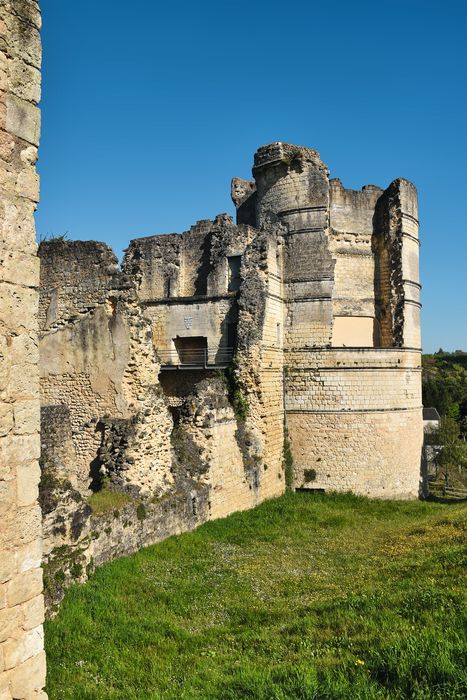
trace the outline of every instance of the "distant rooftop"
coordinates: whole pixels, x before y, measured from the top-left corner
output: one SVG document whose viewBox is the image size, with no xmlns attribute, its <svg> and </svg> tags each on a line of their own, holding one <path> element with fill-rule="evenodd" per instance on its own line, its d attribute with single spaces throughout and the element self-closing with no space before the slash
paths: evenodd
<svg viewBox="0 0 467 700">
<path fill-rule="evenodd" d="M 426 421 L 431 421 L 435 420 L 439 422 L 440 418 L 438 411 L 434 407 L 430 407 L 428 408 L 424 407 L 423 410 L 423 420 Z"/>
</svg>

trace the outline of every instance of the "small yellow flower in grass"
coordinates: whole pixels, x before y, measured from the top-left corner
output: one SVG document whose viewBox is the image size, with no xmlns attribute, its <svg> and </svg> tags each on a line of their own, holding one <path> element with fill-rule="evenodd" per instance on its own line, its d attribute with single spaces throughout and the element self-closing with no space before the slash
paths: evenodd
<svg viewBox="0 0 467 700">
<path fill-rule="evenodd" d="M 364 660 L 358 659 L 356 659 L 355 664 L 357 666 L 364 666 L 365 664 Z"/>
</svg>

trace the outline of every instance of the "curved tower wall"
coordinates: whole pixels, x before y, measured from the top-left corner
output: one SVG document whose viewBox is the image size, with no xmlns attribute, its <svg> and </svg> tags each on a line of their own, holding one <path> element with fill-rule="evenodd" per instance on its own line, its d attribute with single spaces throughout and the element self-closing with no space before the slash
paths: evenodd
<svg viewBox="0 0 467 700">
<path fill-rule="evenodd" d="M 258 227 L 277 220 L 286 225 L 283 284 L 285 305 L 284 334 L 285 402 L 289 437 L 294 458 L 294 487 L 355 492 L 373 497 L 410 498 L 418 496 L 422 437 L 417 198 L 415 187 L 405 180 L 396 180 L 385 190 L 371 185 L 358 192 L 344 189 L 339 181 L 329 181 L 327 169 L 314 150 L 278 143 L 261 148 L 255 156 L 256 214 Z"/>
<path fill-rule="evenodd" d="M 334 279 L 334 262 L 330 253 L 329 238 L 329 181 L 327 169 L 315 151 L 283 144 L 273 144 L 259 150 L 255 156 L 254 174 L 257 186 L 257 225 L 261 227 L 271 220 L 279 220 L 288 230 L 284 251 L 283 280 L 285 295 L 288 302 L 284 328 L 284 348 L 289 349 L 312 345 L 326 346 L 330 343 L 332 332 L 332 291 Z"/>
</svg>

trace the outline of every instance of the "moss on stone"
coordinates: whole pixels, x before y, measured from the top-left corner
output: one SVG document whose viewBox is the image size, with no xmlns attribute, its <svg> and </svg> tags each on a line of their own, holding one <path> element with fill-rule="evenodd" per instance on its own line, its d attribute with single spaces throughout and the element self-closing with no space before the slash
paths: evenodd
<svg viewBox="0 0 467 700">
<path fill-rule="evenodd" d="M 92 509 L 93 515 L 98 516 L 104 515 L 113 511 L 115 518 L 115 512 L 134 501 L 128 494 L 105 487 L 89 496 L 88 502 Z"/>
<path fill-rule="evenodd" d="M 139 521 L 142 521 L 146 519 L 147 515 L 146 509 L 143 503 L 139 503 L 136 510 L 136 514 Z"/>
</svg>

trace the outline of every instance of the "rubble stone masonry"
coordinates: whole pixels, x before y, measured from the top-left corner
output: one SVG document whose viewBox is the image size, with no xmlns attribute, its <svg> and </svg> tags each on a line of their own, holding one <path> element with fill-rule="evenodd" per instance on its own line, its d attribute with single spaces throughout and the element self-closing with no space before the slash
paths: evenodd
<svg viewBox="0 0 467 700">
<path fill-rule="evenodd" d="M 39 196 L 39 182 L 35 167 L 40 129 L 40 115 L 37 105 L 40 98 L 40 71 L 41 55 L 40 34 L 41 18 L 36 0 L 2 0 L 0 5 L 0 700 L 29 700 L 47 698 L 42 689 L 45 683 L 45 657 L 43 649 L 43 623 L 41 514 L 38 499 L 40 441 L 39 436 L 39 381 L 37 335 L 37 317 L 39 262 L 36 256 L 35 229 L 33 215 Z"/>
</svg>

